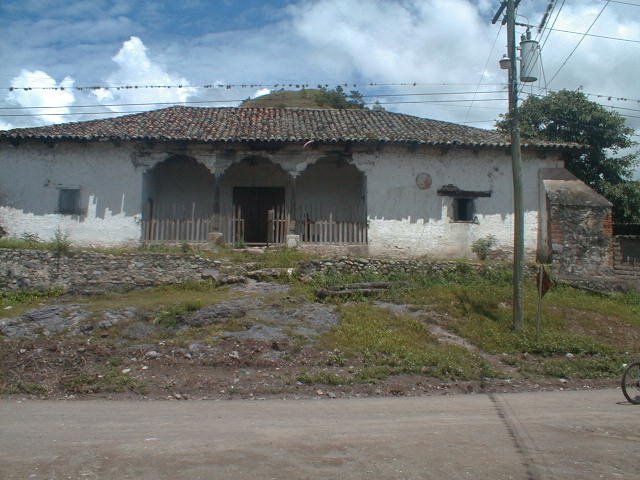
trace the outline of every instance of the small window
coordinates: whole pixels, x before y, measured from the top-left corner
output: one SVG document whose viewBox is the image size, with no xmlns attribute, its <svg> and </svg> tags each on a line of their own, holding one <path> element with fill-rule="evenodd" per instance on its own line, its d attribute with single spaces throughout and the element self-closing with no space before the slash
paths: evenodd
<svg viewBox="0 0 640 480">
<path fill-rule="evenodd" d="M 453 221 L 462 222 L 469 222 L 473 221 L 474 217 L 474 198 L 454 198 L 453 211 Z"/>
<path fill-rule="evenodd" d="M 80 207 L 80 190 L 77 188 L 61 188 L 59 191 L 58 210 L 58 213 L 64 214 L 77 215 L 81 214 Z"/>
</svg>

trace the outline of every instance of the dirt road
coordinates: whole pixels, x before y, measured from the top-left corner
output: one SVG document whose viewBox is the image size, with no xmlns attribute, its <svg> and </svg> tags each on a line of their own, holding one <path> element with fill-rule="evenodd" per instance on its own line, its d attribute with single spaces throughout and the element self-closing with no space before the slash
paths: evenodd
<svg viewBox="0 0 640 480">
<path fill-rule="evenodd" d="M 266 400 L 246 401 L 4 401 L 0 403 L 0 478 L 7 479 L 329 479 L 561 479 L 638 478 L 640 465 L 640 408 L 625 403 L 619 390 L 582 391 L 403 398 L 381 398 L 291 401 Z"/>
</svg>

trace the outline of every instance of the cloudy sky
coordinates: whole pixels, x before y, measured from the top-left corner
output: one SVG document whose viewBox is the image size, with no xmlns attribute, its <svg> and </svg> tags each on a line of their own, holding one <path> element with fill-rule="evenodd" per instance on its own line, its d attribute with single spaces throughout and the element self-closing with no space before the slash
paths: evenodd
<svg viewBox="0 0 640 480">
<path fill-rule="evenodd" d="M 498 60 L 506 50 L 506 29 L 490 23 L 500 0 L 253 0 L 113 1 L 3 0 L 0 6 L 0 129 L 107 117 L 116 112 L 136 112 L 177 103 L 207 106 L 231 106 L 248 97 L 282 87 L 347 85 L 346 90 L 358 89 L 369 103 L 378 100 L 389 110 L 492 129 L 495 118 L 506 109 L 506 72 L 498 68 Z M 582 89 L 590 98 L 625 115 L 629 124 L 640 131 L 640 0 L 556 0 L 547 25 L 555 30 L 532 30 L 533 37 L 541 39 L 543 72 L 538 82 L 525 85 L 523 95 L 544 93 L 546 89 Z M 539 25 L 550 0 L 521 0 L 518 22 Z M 589 36 L 559 31 L 586 32 L 592 24 Z M 172 88 L 146 88 L 168 85 Z"/>
</svg>

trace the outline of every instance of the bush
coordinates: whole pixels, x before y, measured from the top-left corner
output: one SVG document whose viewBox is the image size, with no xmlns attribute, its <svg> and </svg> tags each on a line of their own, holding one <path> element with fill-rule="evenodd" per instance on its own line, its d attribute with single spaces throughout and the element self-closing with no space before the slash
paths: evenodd
<svg viewBox="0 0 640 480">
<path fill-rule="evenodd" d="M 63 231 L 60 227 L 56 227 L 53 238 L 51 242 L 51 249 L 56 255 L 60 256 L 68 254 L 71 248 L 71 241 L 68 233 Z"/>
<path fill-rule="evenodd" d="M 471 249 L 475 253 L 479 260 L 485 260 L 490 252 L 492 247 L 496 245 L 497 241 L 496 237 L 492 235 L 488 235 L 488 236 L 478 239 L 472 243 Z"/>
</svg>

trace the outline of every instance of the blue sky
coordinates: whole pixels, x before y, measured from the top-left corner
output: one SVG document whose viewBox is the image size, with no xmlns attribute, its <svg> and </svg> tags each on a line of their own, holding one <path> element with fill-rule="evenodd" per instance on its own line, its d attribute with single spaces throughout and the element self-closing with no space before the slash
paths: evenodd
<svg viewBox="0 0 640 480">
<path fill-rule="evenodd" d="M 115 112 L 139 111 L 182 102 L 203 102 L 208 106 L 233 106 L 240 100 L 267 91 L 258 85 L 318 84 L 355 86 L 369 101 L 380 100 L 388 110 L 490 128 L 496 117 L 506 109 L 505 74 L 496 64 L 506 49 L 506 31 L 489 22 L 500 0 L 258 0 L 112 1 L 4 0 L 0 5 L 0 58 L 0 129 L 103 117 Z M 640 44 L 587 36 L 572 55 L 572 51 L 582 36 L 555 31 L 541 37 L 544 44 L 542 55 L 546 81 L 558 73 L 548 85 L 542 80 L 525 87 L 523 95 L 544 93 L 544 89 L 581 88 L 602 105 L 622 108 L 629 124 L 640 130 L 640 90 L 637 79 L 640 73 Z M 556 29 L 584 32 L 600 13 L 590 33 L 640 41 L 640 6 L 604 0 L 558 0 L 551 19 Z M 549 0 L 522 0 L 518 21 L 538 25 Z M 183 85 L 181 89 L 116 89 L 117 85 Z M 100 86 L 100 90 L 76 89 L 83 86 Z M 9 91 L 10 87 L 32 87 L 27 92 L 19 88 Z M 626 0 L 639 5 L 640 0 Z"/>
</svg>

